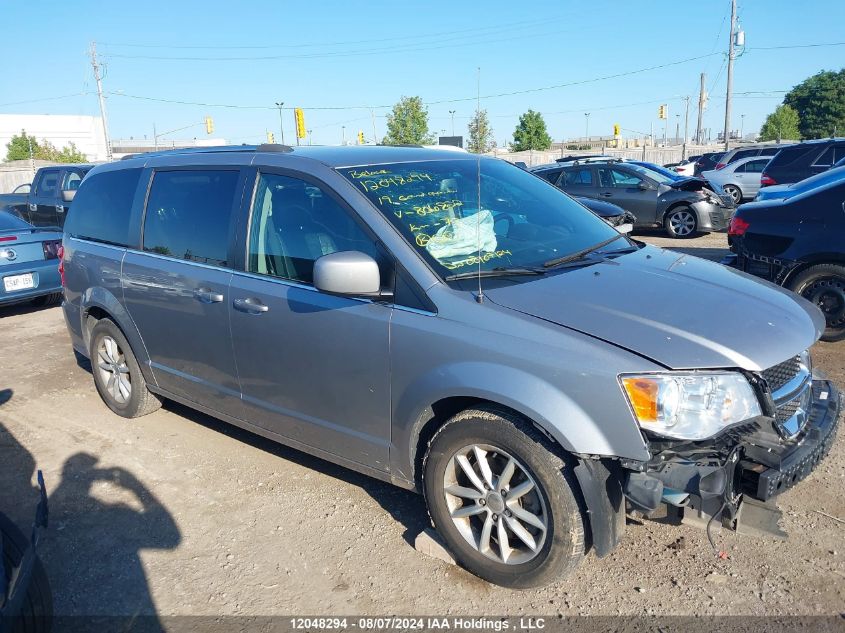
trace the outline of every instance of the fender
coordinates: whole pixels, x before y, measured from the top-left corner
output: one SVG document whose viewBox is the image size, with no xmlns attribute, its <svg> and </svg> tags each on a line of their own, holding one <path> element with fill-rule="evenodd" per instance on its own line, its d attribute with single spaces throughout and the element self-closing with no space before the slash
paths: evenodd
<svg viewBox="0 0 845 633">
<path fill-rule="evenodd" d="M 152 385 L 158 385 L 150 365 L 150 360 L 148 352 L 138 329 L 129 313 L 116 297 L 103 287 L 92 287 L 85 290 L 80 299 L 82 334 L 86 349 L 90 348 L 90 332 L 86 324 L 89 311 L 93 308 L 99 308 L 108 313 L 125 335 L 136 358 L 146 381 Z"/>
<path fill-rule="evenodd" d="M 438 367 L 415 380 L 394 401 L 391 458 L 392 471 L 398 476 L 413 481 L 416 455 L 421 430 L 432 417 L 432 405 L 446 398 L 461 397 L 480 399 L 505 406 L 519 413 L 531 421 L 569 453 L 648 460 L 649 456 L 641 434 L 633 420 L 630 425 L 609 425 L 617 435 L 613 438 L 575 402 L 558 388 L 542 378 L 512 367 L 484 362 L 460 362 Z"/>
</svg>

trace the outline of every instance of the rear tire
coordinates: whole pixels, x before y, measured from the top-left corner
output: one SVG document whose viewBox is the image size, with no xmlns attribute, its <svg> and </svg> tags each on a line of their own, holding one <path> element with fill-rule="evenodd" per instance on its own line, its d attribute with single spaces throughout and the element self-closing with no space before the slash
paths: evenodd
<svg viewBox="0 0 845 633">
<path fill-rule="evenodd" d="M 830 342 L 845 340 L 845 266 L 834 264 L 820 264 L 808 268 L 800 273 L 788 284 L 789 288 L 814 304 L 822 310 L 826 320 L 826 327 L 821 339 Z"/>
<path fill-rule="evenodd" d="M 480 408 L 462 412 L 450 419 L 432 438 L 424 463 L 423 486 L 429 513 L 434 525 L 459 563 L 472 573 L 494 584 L 514 588 L 542 586 L 564 577 L 578 565 L 585 553 L 585 517 L 578 500 L 579 490 L 570 468 L 558 453 L 557 447 L 530 424 L 511 412 L 493 408 Z"/>
<path fill-rule="evenodd" d="M 53 598 L 47 574 L 40 559 L 36 557 L 29 583 L 19 616 L 9 630 L 13 633 L 48 633 L 51 628 L 53 612 Z M 0 513 L 0 532 L 2 532 L 2 562 L 7 578 L 11 568 L 19 564 L 24 552 L 30 545 L 29 541 L 17 526 L 4 515 Z"/>
<path fill-rule="evenodd" d="M 664 228 L 670 237 L 681 239 L 687 239 L 695 236 L 698 228 L 697 223 L 697 217 L 695 212 L 690 206 L 680 206 L 669 211 L 666 215 L 664 221 Z"/>
<path fill-rule="evenodd" d="M 738 205 L 742 202 L 743 196 L 742 192 L 738 186 L 734 185 L 726 185 L 722 188 L 726 194 L 730 195 L 734 203 Z"/>
<path fill-rule="evenodd" d="M 96 388 L 106 405 L 115 413 L 126 418 L 136 418 L 153 412 L 161 407 L 161 400 L 147 388 L 146 382 L 133 352 L 122 332 L 113 321 L 104 318 L 98 321 L 92 330 L 89 356 Z"/>
<path fill-rule="evenodd" d="M 63 294 L 60 292 L 44 295 L 37 297 L 31 300 L 30 305 L 37 307 L 43 307 L 50 306 L 58 304 L 61 301 Z"/>
</svg>

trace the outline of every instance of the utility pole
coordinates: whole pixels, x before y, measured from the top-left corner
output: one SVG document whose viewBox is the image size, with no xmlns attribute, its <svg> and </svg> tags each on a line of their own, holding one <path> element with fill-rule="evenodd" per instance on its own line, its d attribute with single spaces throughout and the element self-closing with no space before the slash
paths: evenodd
<svg viewBox="0 0 845 633">
<path fill-rule="evenodd" d="M 308 131 L 307 129 L 308 139 L 308 144 L 309 146 L 312 145 L 312 131 L 310 128 Z"/>
<path fill-rule="evenodd" d="M 740 136 L 740 140 L 742 140 L 744 135 L 744 119 L 746 115 L 745 114 L 741 114 L 741 119 Z"/>
<path fill-rule="evenodd" d="M 453 138 L 455 135 L 454 120 L 455 110 L 449 110 L 449 112 L 451 116 L 451 131 Z"/>
<path fill-rule="evenodd" d="M 585 112 L 585 121 L 586 119 L 585 128 L 585 144 L 590 142 L 589 141 L 589 120 L 590 114 L 589 112 Z"/>
<path fill-rule="evenodd" d="M 282 145 L 285 145 L 283 125 L 283 120 L 282 109 L 285 102 L 275 102 L 275 105 L 279 108 L 280 129 L 281 137 L 280 135 Z"/>
<path fill-rule="evenodd" d="M 727 78 L 724 133 L 724 147 L 725 151 L 729 150 L 731 119 L 732 93 L 733 71 L 733 67 L 735 56 L 734 46 L 736 26 L 736 0 L 731 0 L 731 19 L 729 39 L 728 59 L 727 68 Z"/>
<path fill-rule="evenodd" d="M 96 43 L 92 40 L 90 51 L 91 61 L 97 89 L 100 110 L 103 124 L 104 136 L 106 147 L 106 155 L 107 161 L 112 161 L 112 151 L 108 128 L 107 116 L 101 81 L 100 66 L 97 56 L 96 47 Z"/>
<path fill-rule="evenodd" d="M 705 73 L 701 73 L 700 78 L 700 87 L 698 107 L 698 115 L 696 131 L 696 143 L 701 145 L 703 140 L 703 131 L 702 127 L 703 123 L 703 112 L 705 107 L 707 96 L 706 98 L 705 87 L 706 77 Z"/>
<path fill-rule="evenodd" d="M 684 137 L 682 149 L 682 160 L 686 159 L 686 155 L 688 135 L 689 109 L 690 96 L 685 96 L 685 120 Z"/>
<path fill-rule="evenodd" d="M 342 146 L 345 146 L 346 144 L 345 129 L 346 125 L 342 126 Z"/>
<path fill-rule="evenodd" d="M 676 144 L 680 137 L 680 113 L 679 113 L 675 115 L 676 117 L 676 131 L 675 142 Z"/>
<path fill-rule="evenodd" d="M 378 144 L 378 140 L 376 130 L 376 124 L 374 110 L 375 109 L 371 109 L 371 116 L 373 131 L 373 139 L 375 144 Z"/>
</svg>

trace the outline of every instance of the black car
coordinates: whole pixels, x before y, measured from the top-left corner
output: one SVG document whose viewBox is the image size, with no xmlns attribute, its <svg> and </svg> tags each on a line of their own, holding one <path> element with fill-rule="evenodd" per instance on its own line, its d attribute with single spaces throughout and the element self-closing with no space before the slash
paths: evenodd
<svg viewBox="0 0 845 633">
<path fill-rule="evenodd" d="M 702 154 L 696 161 L 694 169 L 694 175 L 699 176 L 704 171 L 715 169 L 721 158 L 724 154 L 724 152 L 713 152 Z"/>
<path fill-rule="evenodd" d="M 531 172 L 545 179 L 572 196 L 590 198 L 614 203 L 631 213 L 637 218 L 636 227 L 663 227 L 671 237 L 690 238 L 701 232 L 725 230 L 733 208 L 727 197 L 720 196 L 709 189 L 704 181 L 694 178 L 674 179 L 654 170 L 629 162 L 611 161 L 613 162 L 577 164 L 569 166 L 554 165 L 535 168 Z"/>
<path fill-rule="evenodd" d="M 622 230 L 627 225 L 629 225 L 628 230 L 623 232 L 628 232 L 636 223 L 636 217 L 632 214 L 619 206 L 608 202 L 582 197 L 577 197 L 576 200 L 607 222 L 609 224 Z"/>
<path fill-rule="evenodd" d="M 833 165 L 845 157 L 845 138 L 831 138 L 822 140 L 804 142 L 784 148 L 772 158 L 761 175 L 761 187 L 779 184 L 791 184 L 830 169 Z"/>
<path fill-rule="evenodd" d="M 734 254 L 722 262 L 744 271 L 764 278 L 794 291 L 818 306 L 824 314 L 827 322 L 823 340 L 836 341 L 845 339 L 845 211 L 845 182 L 839 180 L 787 199 L 772 199 L 749 203 L 739 207 L 731 221 L 729 231 L 729 245 Z"/>
</svg>

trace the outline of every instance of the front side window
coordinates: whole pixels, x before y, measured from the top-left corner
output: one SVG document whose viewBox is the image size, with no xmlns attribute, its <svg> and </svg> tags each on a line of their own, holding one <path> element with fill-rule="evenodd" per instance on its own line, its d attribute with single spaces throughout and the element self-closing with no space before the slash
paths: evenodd
<svg viewBox="0 0 845 633">
<path fill-rule="evenodd" d="M 377 259 L 375 243 L 337 201 L 320 187 L 294 177 L 272 174 L 260 174 L 251 215 L 247 259 L 247 268 L 249 272 L 273 276 L 308 284 L 313 283 L 313 263 L 322 256 L 339 251 L 359 251 Z"/>
<path fill-rule="evenodd" d="M 59 172 L 54 170 L 42 172 L 36 186 L 36 193 L 40 196 L 57 196 Z"/>
<path fill-rule="evenodd" d="M 642 178 L 628 172 L 609 168 L 599 168 L 599 176 L 602 187 L 618 187 L 623 188 L 636 187 L 642 182 Z"/>
<path fill-rule="evenodd" d="M 69 190 L 76 190 L 78 189 L 84 175 L 78 172 L 74 171 L 70 171 L 65 174 L 64 180 L 62 186 L 62 190 L 66 191 Z"/>
<path fill-rule="evenodd" d="M 338 170 L 395 226 L 407 242 L 443 277 L 470 271 L 479 266 L 484 270 L 492 271 L 502 267 L 539 267 L 545 262 L 588 248 L 619 235 L 614 229 L 555 187 L 525 171 L 497 159 L 460 158 L 343 168 Z"/>
<path fill-rule="evenodd" d="M 145 215 L 143 235 L 143 247 L 146 251 L 195 262 L 218 266 L 228 266 L 227 255 L 231 220 L 239 173 L 235 170 L 181 170 L 177 171 L 160 171 L 155 173 L 149 195 Z"/>
</svg>

